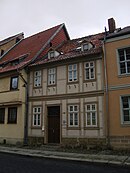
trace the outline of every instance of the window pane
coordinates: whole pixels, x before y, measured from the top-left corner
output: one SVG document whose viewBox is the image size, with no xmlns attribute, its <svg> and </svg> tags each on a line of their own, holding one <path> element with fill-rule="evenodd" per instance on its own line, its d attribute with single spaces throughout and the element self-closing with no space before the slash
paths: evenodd
<svg viewBox="0 0 130 173">
<path fill-rule="evenodd" d="M 120 63 L 120 70 L 121 74 L 127 73 L 126 72 L 125 61 L 124 63 Z"/>
<path fill-rule="evenodd" d="M 74 105 L 74 111 L 77 111 L 78 110 L 76 105 L 75 107 Z"/>
<path fill-rule="evenodd" d="M 70 111 L 73 111 L 73 106 L 70 106 Z"/>
<path fill-rule="evenodd" d="M 130 60 L 130 48 L 127 48 L 126 51 L 126 59 L 129 60 Z"/>
<path fill-rule="evenodd" d="M 15 107 L 13 108 L 9 108 L 8 111 L 8 123 L 16 123 L 17 119 L 17 108 Z"/>
<path fill-rule="evenodd" d="M 69 81 L 72 81 L 72 71 L 69 71 Z"/>
<path fill-rule="evenodd" d="M 18 87 L 18 77 L 12 77 L 11 80 L 11 89 L 17 89 Z"/>
<path fill-rule="evenodd" d="M 92 125 L 96 125 L 96 117 L 95 113 L 96 112 L 92 113 Z"/>
<path fill-rule="evenodd" d="M 95 69 L 91 68 L 91 79 L 95 78 L 94 77 L 94 70 Z"/>
<path fill-rule="evenodd" d="M 130 73 L 130 62 L 127 62 L 127 73 Z"/>
<path fill-rule="evenodd" d="M 70 125 L 73 125 L 73 113 L 70 113 Z"/>
<path fill-rule="evenodd" d="M 75 118 L 75 125 L 78 125 L 78 114 L 76 113 L 74 114 Z"/>
<path fill-rule="evenodd" d="M 90 109 L 90 105 L 87 105 L 87 109 L 89 112 Z"/>
<path fill-rule="evenodd" d="M 123 111 L 124 115 L 124 121 L 130 121 L 130 119 L 129 110 L 125 110 Z"/>
<path fill-rule="evenodd" d="M 69 65 L 68 69 L 69 67 L 69 71 L 72 71 L 72 65 Z"/>
<path fill-rule="evenodd" d="M 123 108 L 129 108 L 128 99 L 128 97 L 123 97 L 122 100 L 123 104 Z"/>
<path fill-rule="evenodd" d="M 86 79 L 89 79 L 89 69 L 86 69 Z"/>
<path fill-rule="evenodd" d="M 91 121 L 90 114 L 88 111 L 87 116 L 87 125 L 91 125 Z"/>
<path fill-rule="evenodd" d="M 74 80 L 77 80 L 77 71 L 74 71 Z"/>
<path fill-rule="evenodd" d="M 74 70 L 77 70 L 77 64 L 74 64 L 73 67 Z"/>
</svg>

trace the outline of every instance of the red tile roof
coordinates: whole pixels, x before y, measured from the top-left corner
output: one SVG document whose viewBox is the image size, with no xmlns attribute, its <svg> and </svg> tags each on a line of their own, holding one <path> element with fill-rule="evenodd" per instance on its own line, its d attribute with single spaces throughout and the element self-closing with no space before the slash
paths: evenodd
<svg viewBox="0 0 130 173">
<path fill-rule="evenodd" d="M 60 24 L 62 25 L 59 25 L 44 31 L 36 34 L 27 38 L 24 39 L 18 44 L 10 51 L 0 60 L 0 66 L 2 66 L 2 64 L 7 64 L 2 68 L 0 69 L 0 73 L 2 72 L 6 72 L 12 70 L 19 69 L 17 68 L 23 67 L 29 63 L 39 55 L 45 48 L 51 39 L 53 39 L 60 30 L 64 28 L 64 29 L 66 33 L 66 40 L 69 39 L 69 35 L 68 37 L 67 32 L 65 29 L 65 25 L 64 24 Z M 18 58 L 24 55 L 27 55 L 25 59 L 19 64 L 14 66 L 10 66 L 8 63 L 11 61 L 18 59 L 20 59 Z"/>
<path fill-rule="evenodd" d="M 104 37 L 104 33 L 100 33 L 98 34 L 92 35 L 80 38 L 67 41 L 59 48 L 56 50 L 61 53 L 60 54 L 60 55 L 56 57 L 50 59 L 46 58 L 43 57 L 43 59 L 36 62 L 30 65 L 31 66 L 33 66 L 43 64 L 59 61 L 67 59 L 79 57 L 83 56 L 90 55 L 98 54 L 102 52 L 102 40 Z M 80 50 L 82 43 L 84 43 L 85 42 L 89 42 L 93 45 L 93 49 L 92 47 L 91 49 L 86 51 L 82 51 Z M 77 49 L 78 48 L 80 49 Z"/>
<path fill-rule="evenodd" d="M 5 44 L 9 42 L 14 39 L 19 38 L 23 38 L 24 37 L 24 33 L 20 33 L 20 34 L 15 35 L 7 38 L 1 41 L 0 42 L 0 46 Z"/>
</svg>

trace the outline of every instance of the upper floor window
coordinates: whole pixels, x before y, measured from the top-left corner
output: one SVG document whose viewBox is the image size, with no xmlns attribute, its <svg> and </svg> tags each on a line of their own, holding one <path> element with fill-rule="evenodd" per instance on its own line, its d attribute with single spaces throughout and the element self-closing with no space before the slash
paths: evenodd
<svg viewBox="0 0 130 173">
<path fill-rule="evenodd" d="M 69 127 L 78 127 L 79 125 L 79 106 L 77 105 L 69 105 L 68 108 L 68 117 Z"/>
<path fill-rule="evenodd" d="M 73 81 L 77 81 L 77 64 L 72 64 L 74 65 L 69 65 L 68 68 L 68 80 L 69 82 Z"/>
<path fill-rule="evenodd" d="M 18 89 L 18 76 L 14 76 L 16 77 L 11 77 L 10 88 L 11 90 L 15 90 Z"/>
<path fill-rule="evenodd" d="M 85 72 L 85 80 L 88 80 L 95 79 L 95 66 L 93 61 L 91 62 L 87 62 L 84 64 Z"/>
<path fill-rule="evenodd" d="M 5 108 L 0 108 L 0 124 L 4 124 L 5 116 Z"/>
<path fill-rule="evenodd" d="M 41 71 L 35 71 L 34 74 L 34 87 L 40 87 L 41 85 Z"/>
<path fill-rule="evenodd" d="M 49 69 L 48 70 L 48 85 L 54 85 L 56 82 L 56 69 L 55 68 L 51 68 Z"/>
<path fill-rule="evenodd" d="M 86 123 L 86 127 L 96 127 L 97 125 L 97 104 L 86 104 L 85 107 Z"/>
<path fill-rule="evenodd" d="M 130 47 L 122 49 L 120 49 L 118 50 L 119 62 L 120 74 L 130 74 Z"/>
<path fill-rule="evenodd" d="M 41 107 L 34 107 L 33 110 L 33 126 L 41 126 Z"/>
<path fill-rule="evenodd" d="M 17 107 L 11 107 L 9 108 L 8 109 L 8 123 L 12 124 L 16 124 L 17 122 Z"/>
<path fill-rule="evenodd" d="M 125 124 L 130 124 L 130 96 L 123 96 L 121 97 L 122 107 L 122 118 L 121 116 L 122 120 L 122 123 Z"/>
</svg>

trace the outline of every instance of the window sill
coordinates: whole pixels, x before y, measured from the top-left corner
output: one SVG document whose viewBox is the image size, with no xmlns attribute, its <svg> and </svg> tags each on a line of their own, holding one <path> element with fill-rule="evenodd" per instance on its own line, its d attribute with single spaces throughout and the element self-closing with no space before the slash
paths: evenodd
<svg viewBox="0 0 130 173">
<path fill-rule="evenodd" d="M 19 89 L 10 89 L 9 92 L 19 91 Z"/>
<path fill-rule="evenodd" d="M 47 87 L 56 87 L 56 84 L 48 84 Z"/>
<path fill-rule="evenodd" d="M 121 127 L 130 127 L 130 123 L 123 123 L 122 122 Z"/>
<path fill-rule="evenodd" d="M 119 74 L 118 77 L 121 78 L 130 77 L 130 74 Z"/>
<path fill-rule="evenodd" d="M 33 86 L 33 89 L 37 89 L 42 88 L 42 86 Z"/>
<path fill-rule="evenodd" d="M 95 127 L 91 126 L 92 127 L 84 127 L 85 130 L 99 130 L 99 127 Z"/>
<path fill-rule="evenodd" d="M 42 130 L 42 127 L 40 126 L 32 126 L 31 129 L 37 129 Z"/>
<path fill-rule="evenodd" d="M 79 127 L 73 127 L 75 126 L 71 127 L 70 126 L 66 129 L 69 130 L 78 130 L 82 129 L 78 126 Z"/>
<path fill-rule="evenodd" d="M 84 80 L 84 83 L 91 82 L 95 82 L 97 80 L 95 79 L 87 79 L 89 80 Z"/>
<path fill-rule="evenodd" d="M 69 85 L 74 84 L 78 84 L 80 82 L 78 81 L 68 81 L 67 84 Z"/>
</svg>

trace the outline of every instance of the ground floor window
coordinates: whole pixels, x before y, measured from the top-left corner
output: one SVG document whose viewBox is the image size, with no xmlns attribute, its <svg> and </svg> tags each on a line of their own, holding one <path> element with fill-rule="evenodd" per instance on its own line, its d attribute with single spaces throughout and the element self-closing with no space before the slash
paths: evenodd
<svg viewBox="0 0 130 173">
<path fill-rule="evenodd" d="M 86 123 L 86 127 L 97 127 L 97 104 L 93 103 L 95 104 L 92 103 L 90 104 L 86 104 L 85 107 Z"/>
<path fill-rule="evenodd" d="M 122 118 L 121 116 L 122 120 L 122 123 L 125 124 L 130 124 L 130 96 L 123 96 L 121 97 L 122 109 Z"/>
<path fill-rule="evenodd" d="M 0 108 L 0 124 L 4 124 L 5 118 L 5 108 Z"/>
<path fill-rule="evenodd" d="M 79 125 L 79 106 L 77 105 L 69 105 L 68 108 L 68 120 L 69 124 L 68 122 L 69 126 L 70 127 L 78 127 Z"/>
<path fill-rule="evenodd" d="M 35 126 L 41 126 L 41 107 L 34 107 L 33 110 L 33 126 L 37 127 Z"/>
<path fill-rule="evenodd" d="M 8 109 L 8 123 L 12 124 L 16 124 L 17 122 L 17 107 L 11 107 L 9 108 Z"/>
</svg>

